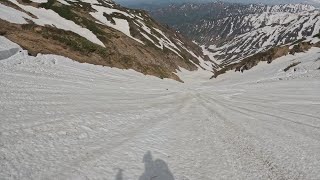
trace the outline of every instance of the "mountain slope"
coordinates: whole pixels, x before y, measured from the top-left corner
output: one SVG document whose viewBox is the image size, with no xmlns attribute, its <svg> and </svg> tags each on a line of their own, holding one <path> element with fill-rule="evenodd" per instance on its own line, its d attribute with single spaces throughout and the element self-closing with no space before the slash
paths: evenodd
<svg viewBox="0 0 320 180">
<path fill-rule="evenodd" d="M 161 25 L 152 19 L 147 13 L 143 11 L 124 8 L 110 1 L 104 0 L 82 1 L 48 0 L 35 0 L 31 1 L 27 0 L 2 0 L 0 4 L 1 11 L 0 16 L 0 30 L 1 34 L 28 50 L 30 54 L 35 55 L 39 53 L 62 55 L 78 61 L 101 65 L 126 69 L 130 68 L 145 74 L 154 75 L 163 78 L 171 78 L 181 80 L 175 73 L 179 68 L 184 68 L 188 70 L 195 70 L 202 66 L 207 69 L 212 71 L 211 62 L 207 60 L 207 65 L 204 63 L 206 58 L 202 53 L 201 48 L 195 44 L 173 31 Z"/>
<path fill-rule="evenodd" d="M 216 59 L 220 66 L 224 66 L 241 60 L 256 53 L 265 51 L 276 46 L 293 43 L 299 40 L 306 39 L 312 40 L 315 35 L 319 33 L 320 29 L 320 14 L 318 10 L 312 6 L 300 4 L 292 4 L 268 6 L 266 5 L 254 5 L 231 4 L 218 2 L 207 4 L 193 4 L 173 5 L 169 7 L 160 9 L 156 11 L 152 11 L 153 16 L 157 19 L 168 24 L 205 47 L 206 53 Z"/>
</svg>

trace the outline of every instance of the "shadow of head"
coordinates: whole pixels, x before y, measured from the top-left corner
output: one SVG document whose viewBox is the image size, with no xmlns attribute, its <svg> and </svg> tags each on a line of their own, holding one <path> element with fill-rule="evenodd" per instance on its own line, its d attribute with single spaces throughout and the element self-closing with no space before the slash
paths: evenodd
<svg viewBox="0 0 320 180">
<path fill-rule="evenodd" d="M 150 151 L 149 151 L 144 155 L 143 160 L 145 167 L 145 169 L 143 173 L 140 177 L 139 180 L 174 180 L 174 177 L 169 168 L 167 164 L 164 160 L 158 159 L 154 160 Z"/>
<path fill-rule="evenodd" d="M 116 175 L 115 180 L 123 180 L 123 170 L 122 169 L 118 169 L 118 171 Z"/>
<path fill-rule="evenodd" d="M 165 161 L 160 159 L 156 159 L 154 160 L 152 155 L 150 151 L 146 152 L 142 159 L 144 164 L 144 171 L 140 177 L 139 176 L 139 180 L 174 180 L 174 177 L 169 168 L 169 167 Z M 116 175 L 115 180 L 123 180 L 123 170 L 121 169 L 116 169 L 118 170 Z"/>
</svg>

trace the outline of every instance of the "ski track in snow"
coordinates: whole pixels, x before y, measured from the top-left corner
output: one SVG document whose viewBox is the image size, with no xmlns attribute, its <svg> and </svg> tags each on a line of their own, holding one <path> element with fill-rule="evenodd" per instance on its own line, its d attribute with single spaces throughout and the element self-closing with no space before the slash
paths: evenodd
<svg viewBox="0 0 320 180">
<path fill-rule="evenodd" d="M 49 55 L 28 56 L 26 51 L 11 51 L 18 46 L 0 37 L 0 53 L 4 54 L 0 64 L 0 177 L 6 179 L 137 179 L 172 179 L 171 172 L 175 180 L 222 179 L 320 179 L 320 94 L 320 72 L 314 68 L 319 65 L 320 49 L 313 49 L 309 52 L 281 58 L 268 65 L 263 63 L 249 71 L 242 73 L 231 72 L 209 81 L 210 74 L 203 71 L 190 73 L 184 71 L 178 74 L 187 82 L 183 84 L 170 80 L 162 80 L 149 76 L 144 76 L 131 70 L 122 70 L 78 63 L 59 56 Z M 297 59 L 303 62 L 296 69 L 285 73 L 281 70 Z"/>
</svg>

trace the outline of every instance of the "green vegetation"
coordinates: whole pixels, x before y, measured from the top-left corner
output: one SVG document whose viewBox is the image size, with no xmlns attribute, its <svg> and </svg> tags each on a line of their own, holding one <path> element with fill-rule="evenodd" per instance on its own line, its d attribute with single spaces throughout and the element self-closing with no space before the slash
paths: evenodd
<svg viewBox="0 0 320 180">
<path fill-rule="evenodd" d="M 51 8 L 55 2 L 57 0 L 48 0 L 48 2 L 46 3 L 42 3 L 38 6 L 46 9 L 51 9 Z"/>
<path fill-rule="evenodd" d="M 59 29 L 52 27 L 40 27 L 43 28 L 39 32 L 44 38 L 48 39 L 52 39 L 64 44 L 65 45 L 73 50 L 74 50 L 87 55 L 91 53 L 96 53 L 102 56 L 107 56 L 108 54 L 107 49 L 96 44 L 79 35 L 72 32 Z M 21 26 L 23 30 L 33 30 L 38 26 L 34 24 L 23 24 Z"/>
<path fill-rule="evenodd" d="M 70 7 L 69 7 L 65 5 L 58 6 L 54 6 L 55 2 L 55 0 L 48 0 L 48 2 L 47 3 L 43 3 L 38 6 L 46 9 L 51 9 L 60 15 L 60 16 L 65 18 L 66 19 L 70 20 L 74 20 L 76 16 L 76 14 L 75 14 L 71 11 Z"/>
<path fill-rule="evenodd" d="M 31 3 L 31 1 L 29 0 L 22 0 L 23 3 Z"/>
<path fill-rule="evenodd" d="M 171 74 L 172 73 L 168 72 L 162 67 L 158 65 L 154 65 L 152 66 L 142 66 L 142 68 L 143 68 L 141 72 L 143 72 L 145 74 L 156 74 L 159 78 L 163 79 L 165 78 L 169 78 Z"/>
<path fill-rule="evenodd" d="M 103 15 L 103 16 L 107 18 L 107 20 L 111 22 L 111 23 L 115 25 L 115 22 L 112 16 L 104 12 Z"/>
<path fill-rule="evenodd" d="M 74 20 L 76 16 L 77 15 L 73 13 L 68 6 L 64 5 L 63 5 L 59 7 L 55 6 L 52 6 L 51 9 L 60 15 L 60 16 L 65 18 L 66 19 L 74 21 L 72 20 Z"/>
<path fill-rule="evenodd" d="M 60 16 L 64 18 L 72 21 L 81 26 L 85 27 L 91 31 L 98 36 L 100 35 L 100 37 L 104 35 L 106 33 L 98 27 L 97 27 L 96 23 L 86 18 L 80 16 L 72 11 L 71 7 L 66 5 L 60 4 L 58 5 L 60 6 L 55 5 L 56 1 L 57 0 L 48 0 L 48 2 L 47 3 L 43 3 L 39 6 L 41 7 L 52 10 L 59 14 Z M 87 5 L 89 4 L 83 3 Z"/>
<path fill-rule="evenodd" d="M 21 26 L 23 30 L 30 30 L 34 28 L 35 26 L 35 24 L 22 24 Z"/>
<path fill-rule="evenodd" d="M 62 30 L 54 28 L 49 27 L 45 27 L 41 32 L 42 36 L 47 39 L 52 39 L 64 44 L 65 45 L 75 51 L 77 51 L 83 54 L 87 55 L 91 53 L 96 53 L 100 55 L 102 57 L 109 55 L 109 53 L 107 49 L 96 44 L 72 32 Z"/>
<path fill-rule="evenodd" d="M 98 27 L 96 23 L 92 21 L 85 18 L 82 18 L 78 20 L 76 19 L 75 18 L 74 22 L 81 25 L 82 24 L 91 31 L 98 36 L 101 35 L 105 35 L 105 32 Z"/>
</svg>

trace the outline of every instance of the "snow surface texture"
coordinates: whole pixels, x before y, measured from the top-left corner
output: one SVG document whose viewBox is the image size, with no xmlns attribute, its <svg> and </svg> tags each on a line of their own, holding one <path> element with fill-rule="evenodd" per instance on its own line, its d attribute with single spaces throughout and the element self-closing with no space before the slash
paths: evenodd
<svg viewBox="0 0 320 180">
<path fill-rule="evenodd" d="M 4 179 L 118 179 L 190 180 L 225 179 L 320 179 L 320 94 L 320 69 L 320 49 L 313 48 L 307 53 L 299 53 L 294 56 L 290 55 L 276 60 L 271 64 L 261 64 L 244 73 L 230 72 L 212 80 L 207 80 L 211 75 L 206 71 L 190 72 L 183 70 L 178 74 L 186 83 L 179 83 L 172 80 L 163 80 L 131 71 L 77 63 L 66 58 L 52 55 L 39 55 L 35 57 L 28 56 L 26 52 L 20 49 L 15 53 L 6 52 L 18 46 L 1 37 L 0 42 L 0 53 L 5 52 L 6 59 L 0 60 L 0 177 Z M 286 72 L 282 70 L 294 62 L 302 62 Z"/>
</svg>

